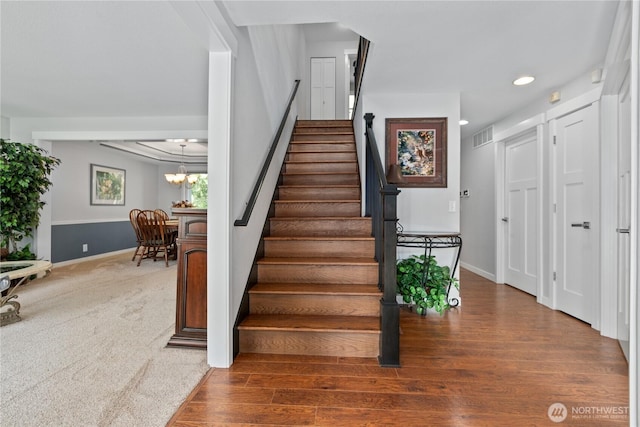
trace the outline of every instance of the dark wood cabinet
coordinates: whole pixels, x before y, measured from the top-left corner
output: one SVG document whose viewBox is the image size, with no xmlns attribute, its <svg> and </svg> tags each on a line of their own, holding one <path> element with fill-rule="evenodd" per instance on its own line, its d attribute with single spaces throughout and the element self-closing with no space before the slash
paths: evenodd
<svg viewBox="0 0 640 427">
<path fill-rule="evenodd" d="M 171 213 L 179 219 L 177 246 L 178 255 L 177 278 L 176 320 L 175 334 L 168 341 L 168 346 L 206 348 L 207 344 L 207 210 L 191 208 L 174 208 Z"/>
</svg>

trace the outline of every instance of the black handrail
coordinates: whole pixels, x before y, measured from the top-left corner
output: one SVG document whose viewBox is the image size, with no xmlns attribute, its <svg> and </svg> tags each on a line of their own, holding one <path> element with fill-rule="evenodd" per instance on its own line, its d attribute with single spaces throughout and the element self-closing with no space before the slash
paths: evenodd
<svg viewBox="0 0 640 427">
<path fill-rule="evenodd" d="M 380 302 L 381 330 L 379 356 L 379 365 L 389 367 L 399 367 L 399 306 L 396 299 L 397 289 L 396 253 L 397 237 L 397 196 L 400 192 L 395 184 L 389 183 L 385 175 L 372 126 L 374 115 L 368 112 L 364 117 L 366 124 L 365 130 L 366 150 L 366 202 L 365 209 L 366 215 L 372 217 L 372 233 L 375 238 L 375 255 L 379 265 L 379 287 L 383 292 L 383 296 Z"/>
<path fill-rule="evenodd" d="M 354 103 L 352 111 L 353 111 L 351 119 L 354 119 L 360 95 L 360 90 L 364 73 L 364 69 L 366 62 L 370 41 L 360 35 L 358 51 L 356 60 L 356 64 L 354 74 Z"/>
<path fill-rule="evenodd" d="M 241 218 L 236 220 L 234 223 L 235 226 L 247 226 L 261 188 L 263 184 L 272 159 L 277 147 L 288 118 L 291 107 L 299 86 L 300 80 L 295 80 L 294 86 L 291 93 L 286 109 L 284 113 L 279 127 L 271 143 L 271 147 L 263 164 L 244 212 Z"/>
</svg>

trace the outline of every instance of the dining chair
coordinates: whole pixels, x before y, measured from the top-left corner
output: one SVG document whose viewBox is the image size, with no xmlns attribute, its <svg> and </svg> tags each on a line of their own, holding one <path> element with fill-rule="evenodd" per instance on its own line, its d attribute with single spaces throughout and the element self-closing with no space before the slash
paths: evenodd
<svg viewBox="0 0 640 427">
<path fill-rule="evenodd" d="M 131 210 L 129 214 L 129 218 L 136 237 L 137 245 L 136 249 L 132 258 L 132 261 L 134 261 L 140 250 L 142 248 L 142 256 L 147 252 L 147 248 L 142 245 L 143 240 L 138 226 L 137 217 L 141 210 L 136 208 Z"/>
<path fill-rule="evenodd" d="M 137 217 L 137 222 L 140 229 L 143 240 L 143 244 L 148 248 L 147 258 L 151 258 L 155 261 L 159 258 L 161 253 L 165 261 L 166 266 L 169 267 L 168 260 L 170 255 L 175 259 L 177 258 L 176 243 L 176 233 L 169 229 L 166 225 L 166 221 L 163 215 L 150 211 L 141 211 Z M 143 258 L 141 255 L 137 265 L 139 266 Z"/>
<path fill-rule="evenodd" d="M 155 214 L 160 215 L 166 219 L 164 220 L 168 220 L 170 218 L 168 214 L 163 210 L 159 208 L 157 209 L 155 209 L 154 212 Z"/>
</svg>

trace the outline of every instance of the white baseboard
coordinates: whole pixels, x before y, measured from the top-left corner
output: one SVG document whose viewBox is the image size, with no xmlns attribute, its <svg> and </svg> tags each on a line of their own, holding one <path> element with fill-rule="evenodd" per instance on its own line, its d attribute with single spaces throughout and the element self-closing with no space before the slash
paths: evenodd
<svg viewBox="0 0 640 427">
<path fill-rule="evenodd" d="M 136 247 L 131 247 L 131 248 L 99 254 L 91 256 L 85 257 L 59 262 L 53 264 L 53 267 L 59 267 L 78 263 L 112 256 L 122 254 L 129 252 L 129 253 L 134 251 Z"/>
<path fill-rule="evenodd" d="M 469 271 L 485 278 L 493 282 L 496 282 L 496 275 L 492 273 L 487 272 L 481 269 L 461 261 L 460 266 L 463 268 Z"/>
</svg>

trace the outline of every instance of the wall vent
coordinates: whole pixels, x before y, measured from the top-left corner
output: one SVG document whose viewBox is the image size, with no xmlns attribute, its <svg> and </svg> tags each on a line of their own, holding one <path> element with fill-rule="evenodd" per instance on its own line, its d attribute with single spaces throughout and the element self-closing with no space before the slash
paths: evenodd
<svg viewBox="0 0 640 427">
<path fill-rule="evenodd" d="M 493 142 L 493 126 L 490 126 L 478 132 L 473 135 L 473 147 L 476 148 L 491 142 Z"/>
</svg>

